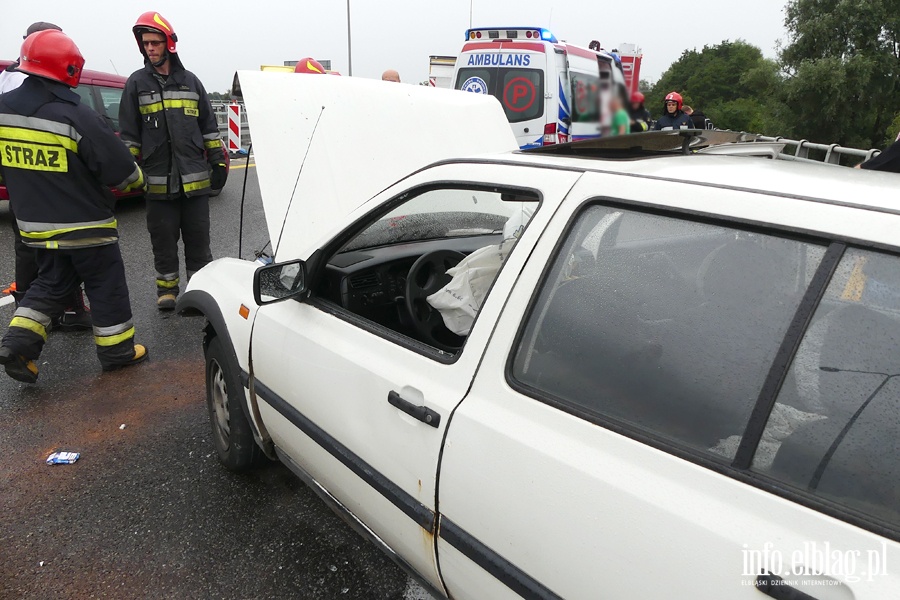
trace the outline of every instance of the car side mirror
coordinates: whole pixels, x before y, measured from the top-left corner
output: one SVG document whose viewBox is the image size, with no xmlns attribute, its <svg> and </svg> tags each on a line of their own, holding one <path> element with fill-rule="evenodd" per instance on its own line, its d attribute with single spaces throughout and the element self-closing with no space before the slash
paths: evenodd
<svg viewBox="0 0 900 600">
<path fill-rule="evenodd" d="M 307 271 L 305 261 L 297 259 L 292 261 L 262 266 L 255 271 L 253 288 L 255 302 L 260 306 L 303 295 L 307 292 Z"/>
</svg>

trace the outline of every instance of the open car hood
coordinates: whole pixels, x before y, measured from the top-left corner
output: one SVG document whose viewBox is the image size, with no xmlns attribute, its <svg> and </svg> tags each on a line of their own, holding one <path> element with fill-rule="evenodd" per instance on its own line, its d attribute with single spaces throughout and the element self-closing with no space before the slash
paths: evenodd
<svg viewBox="0 0 900 600">
<path fill-rule="evenodd" d="M 341 224 L 349 213 L 386 188 L 416 170 L 443 159 L 516 150 L 518 146 L 499 103 L 492 97 L 455 91 L 357 78 L 271 72 L 239 71 L 234 81 L 241 91 L 247 111 L 260 188 L 270 240 L 278 262 L 307 257 L 317 248 L 322 237 Z"/>
</svg>

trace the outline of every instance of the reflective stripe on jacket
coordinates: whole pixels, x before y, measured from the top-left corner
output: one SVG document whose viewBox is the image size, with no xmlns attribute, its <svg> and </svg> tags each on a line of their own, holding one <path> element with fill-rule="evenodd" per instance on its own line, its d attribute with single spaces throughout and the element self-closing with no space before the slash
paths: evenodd
<svg viewBox="0 0 900 600">
<path fill-rule="evenodd" d="M 120 106 L 119 120 L 121 137 L 134 156 L 140 156 L 139 161 L 147 177 L 149 199 L 166 199 L 177 198 L 183 193 L 189 196 L 208 194 L 210 190 L 210 165 L 224 162 L 224 154 L 219 137 L 218 126 L 205 90 L 197 76 L 183 68 L 176 55 L 171 55 L 172 71 L 167 78 L 158 75 L 150 64 L 132 74 L 127 81 Z"/>
<path fill-rule="evenodd" d="M 115 199 L 107 187 L 116 187 L 124 191 L 142 188 L 144 184 L 143 174 L 131 155 L 100 115 L 80 102 L 79 96 L 64 85 L 30 76 L 19 88 L 0 96 L 0 175 L 7 186 L 23 242 L 27 245 L 40 248 L 81 247 L 114 243 L 118 238 L 116 219 L 113 210 Z"/>
</svg>

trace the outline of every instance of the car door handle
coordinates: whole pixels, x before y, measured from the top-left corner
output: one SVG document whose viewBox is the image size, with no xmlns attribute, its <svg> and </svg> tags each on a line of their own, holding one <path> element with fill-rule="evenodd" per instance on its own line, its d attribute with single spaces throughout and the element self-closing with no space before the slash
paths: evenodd
<svg viewBox="0 0 900 600">
<path fill-rule="evenodd" d="M 756 580 L 756 589 L 778 600 L 817 600 L 816 598 L 784 583 L 782 578 L 771 573 L 759 575 Z"/>
<path fill-rule="evenodd" d="M 390 391 L 388 395 L 388 402 L 393 406 L 422 422 L 433 427 L 438 428 L 440 421 L 440 414 L 424 406 L 417 406 L 401 397 L 396 391 Z"/>
</svg>

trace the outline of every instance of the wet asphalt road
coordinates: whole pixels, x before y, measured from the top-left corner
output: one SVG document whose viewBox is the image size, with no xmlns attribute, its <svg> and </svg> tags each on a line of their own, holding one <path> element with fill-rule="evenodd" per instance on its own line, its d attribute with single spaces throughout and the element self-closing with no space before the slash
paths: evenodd
<svg viewBox="0 0 900 600">
<path fill-rule="evenodd" d="M 90 333 L 52 333 L 40 360 L 40 382 L 30 386 L 13 381 L 0 371 L 0 598 L 211 598 L 304 598 L 431 599 L 375 547 L 357 535 L 281 464 L 272 464 L 248 475 L 236 475 L 220 467 L 214 452 L 206 410 L 201 346 L 203 318 L 160 314 L 155 307 L 154 268 L 142 201 L 121 201 L 117 214 L 138 340 L 151 350 L 148 363 L 102 376 Z M 215 257 L 238 256 L 238 225 L 244 169 L 235 168 L 222 195 L 211 200 L 212 248 Z M 248 171 L 243 257 L 250 258 L 268 239 L 253 166 Z M 4 288 L 13 278 L 12 237 L 5 201 L 0 204 L 0 280 Z M 56 449 L 83 453 L 74 465 L 48 466 L 43 460 Z M 5 331 L 13 305 L 0 306 L 0 331 Z"/>
</svg>

